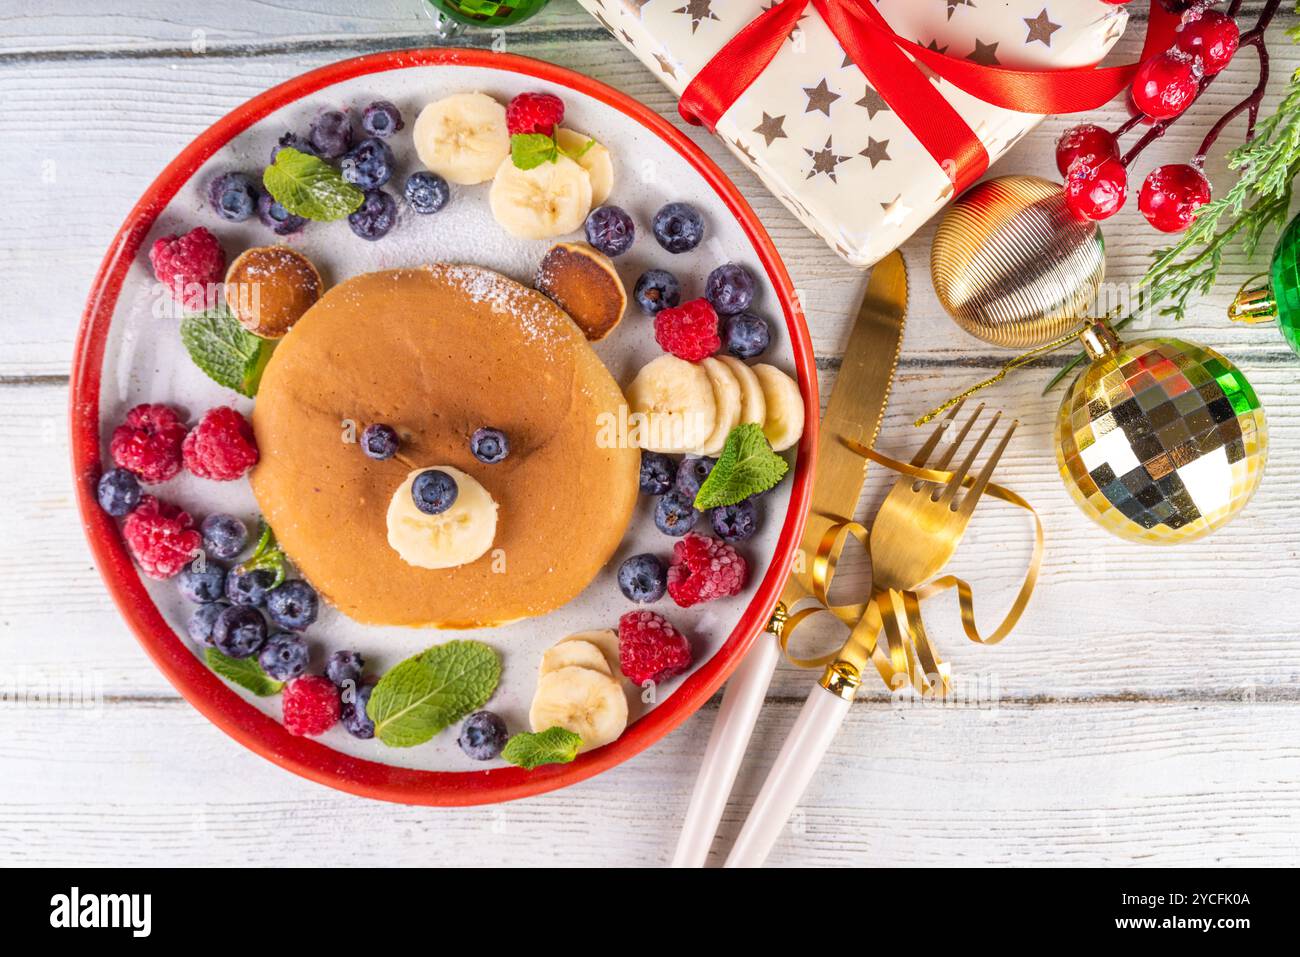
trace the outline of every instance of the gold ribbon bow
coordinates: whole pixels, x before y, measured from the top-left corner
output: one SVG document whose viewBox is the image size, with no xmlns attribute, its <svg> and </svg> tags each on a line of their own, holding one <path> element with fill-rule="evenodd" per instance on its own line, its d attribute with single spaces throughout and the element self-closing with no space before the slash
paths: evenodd
<svg viewBox="0 0 1300 957">
<path fill-rule="evenodd" d="M 958 575 L 941 575 L 912 590 L 874 589 L 866 602 L 835 605 L 828 598 L 840 556 L 850 537 L 869 550 L 870 531 L 855 520 L 834 524 L 825 532 L 813 558 L 811 577 L 816 605 L 774 616 L 775 630 L 782 651 L 791 662 L 801 668 L 821 668 L 840 660 L 870 660 L 892 692 L 909 683 L 918 693 L 945 695 L 951 690 L 951 667 L 943 661 L 926 633 L 920 611 L 921 601 L 956 587 L 962 622 L 967 637 L 976 644 L 991 645 L 1000 642 L 1014 629 L 1028 603 L 1038 579 L 1044 543 L 1042 523 L 1033 507 L 1016 493 L 996 483 L 989 483 L 985 493 L 1029 512 L 1035 522 L 1035 543 L 1026 575 L 1012 607 L 997 628 L 985 638 L 977 628 L 973 605 L 973 588 Z M 789 650 L 790 640 L 799 626 L 814 615 L 829 612 L 852 629 L 849 638 L 839 651 L 811 658 L 796 657 Z M 848 439 L 846 445 L 869 460 L 903 475 L 928 482 L 945 484 L 953 478 L 950 472 L 921 468 L 891 458 Z M 966 475 L 962 486 L 973 486 L 976 476 Z M 878 640 L 883 627 L 885 645 Z"/>
</svg>

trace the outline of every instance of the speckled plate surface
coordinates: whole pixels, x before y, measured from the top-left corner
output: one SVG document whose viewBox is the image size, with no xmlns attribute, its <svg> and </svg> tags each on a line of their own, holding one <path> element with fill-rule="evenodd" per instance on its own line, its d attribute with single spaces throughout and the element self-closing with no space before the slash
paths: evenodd
<svg viewBox="0 0 1300 957">
<path fill-rule="evenodd" d="M 72 445 L 80 505 L 90 543 L 112 595 L 146 650 L 186 698 L 241 743 L 298 774 L 354 793 L 410 803 L 473 804 L 514 798 L 571 784 L 628 758 L 677 726 L 718 688 L 766 621 L 792 559 L 808 498 L 818 405 L 811 346 L 791 283 L 765 231 L 739 192 L 695 145 L 650 110 L 600 83 L 551 65 L 514 56 L 474 51 L 418 50 L 351 59 L 306 74 L 250 100 L 200 136 L 149 187 L 110 248 L 92 290 L 79 335 L 72 388 Z M 204 186 L 217 173 L 237 169 L 258 176 L 279 136 L 287 130 L 303 131 L 323 108 L 361 108 L 376 98 L 390 99 L 402 109 L 407 127 L 390 140 L 399 163 L 390 191 L 419 165 L 409 136 L 414 116 L 424 104 L 447 94 L 476 89 L 505 101 L 524 89 L 553 91 L 567 102 L 566 126 L 589 134 L 610 148 L 617 177 L 611 200 L 629 210 L 638 226 L 638 240 L 615 264 L 629 290 L 644 268 L 671 268 L 682 280 L 684 297 L 701 295 L 707 271 L 728 259 L 746 264 L 761 282 L 754 309 L 772 321 L 773 344 L 764 358 L 798 378 L 809 415 L 790 478 L 764 499 L 762 530 L 741 547 L 752 572 L 742 595 L 683 610 L 666 597 L 654 606 L 692 638 L 696 659 L 691 672 L 662 686 L 619 740 L 569 763 L 525 771 L 497 762 L 473 762 L 458 750 L 451 729 L 419 747 L 399 750 L 352 738 L 339 726 L 318 739 L 293 738 L 280 724 L 280 699 L 254 697 L 210 673 L 183 632 L 190 609 L 171 583 L 144 580 L 129 559 L 115 521 L 97 509 L 93 492 L 110 433 L 128 408 L 140 402 L 170 402 L 195 418 L 212 405 L 232 403 L 246 412 L 252 403 L 211 382 L 188 360 L 144 253 L 156 237 L 204 225 L 218 235 L 228 255 L 277 239 L 254 219 L 241 224 L 224 223 L 206 205 Z M 309 633 L 315 671 L 332 649 L 356 648 L 376 675 L 418 651 L 456 636 L 470 636 L 494 646 L 503 660 L 503 679 L 489 706 L 504 717 L 511 731 L 524 730 L 542 650 L 573 631 L 615 626 L 620 614 L 632 607 L 617 589 L 614 572 L 622 558 L 643 550 L 670 556 L 672 541 L 654 529 L 649 498 L 642 500 L 617 556 L 578 598 L 547 616 L 469 633 L 362 626 L 327 607 Z M 315 223 L 285 241 L 315 260 L 328 284 L 372 270 L 440 261 L 475 262 L 528 284 L 550 241 L 513 240 L 491 219 L 485 185 L 454 188 L 449 207 L 430 217 L 404 213 L 388 237 L 372 244 L 353 235 L 345 222 Z M 185 475 L 152 490 L 197 516 L 226 510 L 255 523 L 258 510 L 247 481 L 215 483 Z M 621 325 L 595 348 L 619 383 L 625 386 L 640 365 L 658 353 L 649 322 L 633 304 Z M 706 215 L 708 239 L 692 254 L 671 256 L 655 243 L 647 226 L 655 210 L 670 200 L 690 201 Z"/>
</svg>

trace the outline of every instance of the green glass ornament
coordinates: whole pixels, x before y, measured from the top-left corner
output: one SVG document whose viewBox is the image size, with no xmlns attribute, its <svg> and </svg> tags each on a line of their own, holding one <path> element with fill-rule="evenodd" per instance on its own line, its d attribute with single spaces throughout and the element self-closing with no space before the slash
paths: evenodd
<svg viewBox="0 0 1300 957">
<path fill-rule="evenodd" d="M 1288 224 L 1275 248 L 1269 271 L 1248 279 L 1228 310 L 1229 319 L 1253 323 L 1275 322 L 1292 351 L 1300 356 L 1300 215 Z M 1268 285 L 1249 288 L 1264 277 L 1269 280 Z"/>
<path fill-rule="evenodd" d="M 427 0 L 437 12 L 461 24 L 480 27 L 497 28 L 513 26 L 530 18 L 546 6 L 548 0 Z"/>
</svg>

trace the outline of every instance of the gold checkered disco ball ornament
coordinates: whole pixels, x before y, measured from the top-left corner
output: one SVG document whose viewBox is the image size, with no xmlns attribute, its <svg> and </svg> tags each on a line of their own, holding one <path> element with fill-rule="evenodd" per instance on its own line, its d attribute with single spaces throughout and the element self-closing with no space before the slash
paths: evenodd
<svg viewBox="0 0 1300 957">
<path fill-rule="evenodd" d="M 1058 414 L 1055 434 L 1058 465 L 1068 491 L 1082 511 L 1107 530 L 1127 540 L 1155 544 L 1174 544 L 1197 539 L 1224 525 L 1245 506 L 1260 483 L 1266 462 L 1267 430 L 1264 412 L 1253 388 L 1235 365 L 1214 350 L 1174 338 L 1155 338 L 1124 344 L 1105 322 L 1092 320 L 1080 335 L 1092 363 L 1069 388 Z"/>
</svg>

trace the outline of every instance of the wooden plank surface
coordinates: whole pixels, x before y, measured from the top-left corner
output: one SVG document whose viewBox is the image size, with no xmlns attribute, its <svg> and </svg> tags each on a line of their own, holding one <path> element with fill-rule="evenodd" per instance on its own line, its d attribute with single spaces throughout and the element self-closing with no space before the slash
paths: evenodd
<svg viewBox="0 0 1300 957">
<path fill-rule="evenodd" d="M 16 2 L 0 15 L 0 137 L 9 148 L 0 174 L 8 204 L 0 244 L 0 439 L 22 462 L 0 471 L 0 492 L 9 506 L 0 552 L 0 847 L 12 863 L 257 862 L 325 831 L 365 830 L 371 849 L 393 863 L 549 863 L 562 842 L 567 863 L 661 864 L 667 860 L 717 701 L 647 753 L 602 777 L 564 792 L 499 808 L 453 812 L 393 807 L 346 797 L 297 779 L 241 749 L 195 714 L 148 663 L 106 599 L 72 509 L 65 429 L 66 379 L 80 309 L 100 255 L 147 182 L 198 132 L 244 99 L 309 68 L 356 53 L 432 42 L 419 0 L 305 0 L 281 5 L 241 0 L 212 5 L 140 0 L 118 4 Z M 971 707 L 906 707 L 876 690 L 860 702 L 773 861 L 804 866 L 855 863 L 1125 864 L 1296 863 L 1300 645 L 1293 608 L 1298 543 L 1293 490 L 1300 479 L 1300 424 L 1292 403 L 1299 367 L 1272 330 L 1229 326 L 1222 312 L 1236 285 L 1259 267 L 1231 254 L 1219 286 L 1177 334 L 1216 346 L 1241 363 L 1269 409 L 1273 451 L 1264 487 L 1242 518 L 1205 542 L 1171 551 L 1123 545 L 1086 523 L 1063 493 L 1052 462 L 1051 427 L 1058 398 L 1038 396 L 1052 365 L 1019 373 L 988 396 L 1024 421 L 1001 476 L 1039 507 L 1050 537 L 1042 586 L 1020 630 L 998 649 L 973 648 L 961 637 L 951 605 L 940 602 L 926 617 L 975 700 Z M 907 424 L 919 413 L 1004 361 L 1007 355 L 960 332 L 941 312 L 928 281 L 929 226 L 906 245 L 913 307 L 883 444 L 902 453 L 918 440 Z M 863 275 L 832 256 L 703 132 L 687 130 L 743 187 L 781 250 L 809 311 L 825 400 Z M 676 121 L 671 96 L 574 4 L 561 0 L 507 38 L 507 49 L 573 67 L 614 85 Z M 979 516 L 956 567 L 980 582 L 980 616 L 997 616 L 1012 598 L 1028 552 L 1024 517 L 996 507 Z M 805 692 L 810 676 L 783 666 L 717 848 L 726 849 Z M 1212 117 L 1253 84 L 1253 63 L 1245 56 L 1140 164 L 1187 158 Z M 1143 223 L 1134 203 L 1105 227 L 1111 281 L 1136 281 L 1159 237 Z M 1051 144 L 1071 119 L 1052 118 L 1030 136 L 997 169 L 1052 175 Z M 28 693 L 68 680 L 94 689 L 92 709 L 42 708 Z M 1300 59 L 1279 35 L 1273 45 L 1273 95 Z M 841 576 L 849 589 L 866 581 L 865 561 L 849 559 Z M 629 792 L 660 795 L 651 811 L 627 812 Z M 864 512 L 884 493 L 878 475 L 864 494 Z M 1136 27 L 1116 55 L 1131 57 L 1141 41 Z M 1114 126 L 1123 108 L 1112 104 L 1098 119 Z M 1217 157 L 1208 170 L 1217 183 L 1229 182 Z"/>
</svg>

